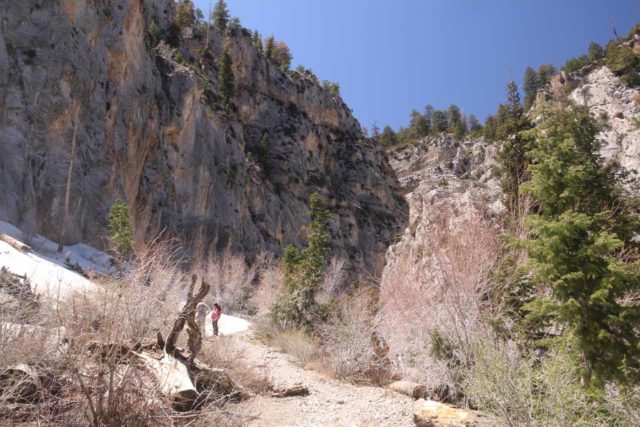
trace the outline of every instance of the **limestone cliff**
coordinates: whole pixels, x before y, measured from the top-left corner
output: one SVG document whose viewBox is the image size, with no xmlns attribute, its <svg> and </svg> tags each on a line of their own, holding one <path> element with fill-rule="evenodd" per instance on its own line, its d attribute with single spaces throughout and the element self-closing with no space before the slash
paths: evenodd
<svg viewBox="0 0 640 427">
<path fill-rule="evenodd" d="M 405 225 L 407 209 L 385 154 L 374 141 L 364 138 L 360 126 L 340 97 L 323 88 L 312 74 L 280 70 L 279 66 L 257 54 L 248 31 L 237 25 L 224 34 L 201 26 L 183 29 L 178 50 L 164 43 L 174 12 L 172 0 L 117 0 L 108 2 L 85 0 L 0 0 L 0 219 L 70 244 L 82 241 L 99 246 L 106 231 L 107 211 L 116 198 L 125 198 L 131 208 L 138 244 L 160 235 L 173 238 L 202 254 L 226 248 L 251 256 L 261 250 L 278 251 L 288 243 L 303 244 L 307 233 L 307 198 L 317 190 L 327 199 L 331 214 L 330 226 L 334 255 L 344 257 L 356 272 L 374 273 L 382 269 L 386 247 Z M 236 82 L 232 112 L 222 106 L 217 70 L 224 49 L 228 49 Z M 271 141 L 266 156 L 257 156 L 265 132 Z M 63 231 L 64 205 L 68 206 L 69 219 Z M 149 31 L 156 26 L 159 42 Z M 68 204 L 64 197 L 70 187 Z"/>
</svg>

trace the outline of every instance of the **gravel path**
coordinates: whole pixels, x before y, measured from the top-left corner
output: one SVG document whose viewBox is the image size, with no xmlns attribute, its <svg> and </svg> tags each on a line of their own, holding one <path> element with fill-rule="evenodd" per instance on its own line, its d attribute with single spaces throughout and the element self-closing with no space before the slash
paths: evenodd
<svg viewBox="0 0 640 427">
<path fill-rule="evenodd" d="M 246 362 L 251 366 L 267 374 L 276 388 L 301 384 L 309 388 L 309 396 L 300 397 L 276 398 L 268 396 L 257 396 L 237 405 L 234 410 L 248 417 L 248 426 L 263 427 L 305 427 L 332 426 L 341 427 L 414 426 L 412 419 L 413 399 L 383 388 L 375 387 L 357 386 L 329 378 L 315 371 L 304 369 L 293 363 L 292 356 L 279 352 L 253 340 L 250 332 L 233 336 L 233 346 L 241 351 Z"/>
</svg>

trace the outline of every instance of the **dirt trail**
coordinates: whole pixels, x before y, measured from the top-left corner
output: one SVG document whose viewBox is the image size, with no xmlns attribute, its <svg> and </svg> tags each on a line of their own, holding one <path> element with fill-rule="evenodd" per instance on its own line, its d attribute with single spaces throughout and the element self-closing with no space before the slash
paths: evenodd
<svg viewBox="0 0 640 427">
<path fill-rule="evenodd" d="M 329 378 L 315 371 L 303 369 L 295 364 L 292 356 L 281 353 L 262 344 L 253 339 L 250 331 L 227 338 L 235 350 L 240 350 L 243 358 L 248 365 L 268 375 L 276 388 L 301 384 L 309 388 L 309 395 L 302 397 L 275 398 L 268 396 L 257 396 L 239 404 L 232 410 L 249 417 L 248 426 L 270 427 L 335 426 L 373 427 L 380 426 L 413 426 L 412 415 L 413 399 L 383 388 L 374 387 L 356 386 Z"/>
</svg>

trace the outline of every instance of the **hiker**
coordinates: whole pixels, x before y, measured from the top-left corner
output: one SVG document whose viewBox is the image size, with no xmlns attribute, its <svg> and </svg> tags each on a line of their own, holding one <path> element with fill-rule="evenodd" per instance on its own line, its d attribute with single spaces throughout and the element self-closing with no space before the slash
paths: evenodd
<svg viewBox="0 0 640 427">
<path fill-rule="evenodd" d="M 216 337 L 218 334 L 218 320 L 220 319 L 221 315 L 221 308 L 219 304 L 218 303 L 214 303 L 213 305 L 213 309 L 211 315 L 212 324 L 213 328 L 213 333 Z"/>
<path fill-rule="evenodd" d="M 195 319 L 198 326 L 202 332 L 203 335 L 205 335 L 205 324 L 206 316 L 210 309 L 210 308 L 207 304 L 203 302 L 199 302 L 196 307 Z"/>
</svg>

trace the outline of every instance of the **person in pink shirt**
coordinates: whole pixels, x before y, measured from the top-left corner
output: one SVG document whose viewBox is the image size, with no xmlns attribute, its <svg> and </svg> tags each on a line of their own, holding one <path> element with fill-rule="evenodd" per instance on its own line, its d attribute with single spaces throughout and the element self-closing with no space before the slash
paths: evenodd
<svg viewBox="0 0 640 427">
<path fill-rule="evenodd" d="M 211 313 L 211 317 L 213 330 L 213 333 L 216 337 L 218 334 L 218 320 L 220 319 L 221 315 L 221 308 L 219 304 L 218 303 L 214 303 L 213 305 L 213 309 Z"/>
</svg>

